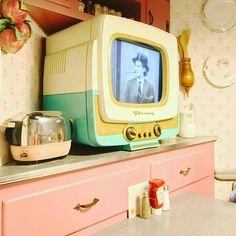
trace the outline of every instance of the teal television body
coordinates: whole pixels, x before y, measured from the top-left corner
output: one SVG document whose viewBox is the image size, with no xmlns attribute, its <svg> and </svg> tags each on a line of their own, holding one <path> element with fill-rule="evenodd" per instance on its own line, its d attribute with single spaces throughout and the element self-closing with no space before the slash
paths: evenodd
<svg viewBox="0 0 236 236">
<path fill-rule="evenodd" d="M 158 146 L 160 140 L 176 136 L 179 132 L 178 111 L 178 94 L 179 90 L 178 73 L 178 55 L 176 39 L 170 34 L 151 26 L 119 17 L 102 15 L 68 28 L 52 35 L 47 38 L 44 72 L 43 95 L 43 110 L 60 110 L 65 112 L 70 119 L 72 127 L 72 142 L 100 147 L 105 146 L 122 146 L 128 150 L 134 150 L 151 147 Z M 153 89 L 149 89 L 149 95 L 145 95 L 146 100 L 135 102 L 131 100 L 124 100 L 131 95 L 132 91 L 125 89 L 125 85 L 131 82 L 130 75 L 137 74 L 131 67 L 138 67 L 137 59 L 141 61 L 141 65 L 150 76 Z M 143 80 L 143 94 L 146 87 L 145 80 Z M 150 91 L 155 91 L 153 96 Z"/>
</svg>

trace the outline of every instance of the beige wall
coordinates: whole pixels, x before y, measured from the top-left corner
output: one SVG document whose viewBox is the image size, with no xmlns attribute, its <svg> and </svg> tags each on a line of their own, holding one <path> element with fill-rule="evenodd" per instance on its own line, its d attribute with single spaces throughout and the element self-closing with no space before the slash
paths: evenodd
<svg viewBox="0 0 236 236">
<path fill-rule="evenodd" d="M 41 87 L 40 83 L 40 76 L 42 72 L 41 63 L 42 58 L 41 54 L 42 50 L 42 37 L 44 34 L 31 19 L 32 32 L 33 31 L 32 35 L 28 42 L 23 47 L 20 51 L 15 54 L 4 54 L 2 51 L 1 59 L 2 63 L 1 68 L 2 71 L 0 79 L 0 124 L 17 113 L 24 111 L 36 110 L 39 109 L 40 99 L 41 94 L 40 87 Z M 0 164 L 5 163 L 9 156 L 9 151 L 4 139 L 3 129 L 0 127 Z"/>
<path fill-rule="evenodd" d="M 227 88 L 217 88 L 212 86 L 205 78 L 203 74 L 203 65 L 208 55 L 212 58 L 216 57 L 220 55 L 225 58 L 233 58 L 236 62 L 236 26 L 226 33 L 216 33 L 209 30 L 201 21 L 201 14 L 202 6 L 205 0 L 171 0 L 171 33 L 178 35 L 189 26 L 192 30 L 189 45 L 189 54 L 192 59 L 192 65 L 195 75 L 196 81 L 194 86 L 190 91 L 190 100 L 195 104 L 197 121 L 197 130 L 198 134 L 211 135 L 217 135 L 219 138 L 215 145 L 215 168 L 236 168 L 236 101 L 235 97 L 236 91 L 236 84 Z M 216 197 L 219 198 L 227 199 L 230 189 L 229 184 L 220 182 L 221 183 L 216 182 Z M 184 99 L 182 95 L 180 99 Z"/>
</svg>

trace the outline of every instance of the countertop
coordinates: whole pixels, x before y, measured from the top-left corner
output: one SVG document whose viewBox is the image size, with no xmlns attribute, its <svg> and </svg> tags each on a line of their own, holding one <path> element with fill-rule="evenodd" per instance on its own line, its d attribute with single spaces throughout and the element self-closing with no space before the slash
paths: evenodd
<svg viewBox="0 0 236 236">
<path fill-rule="evenodd" d="M 118 148 L 90 148 L 82 146 L 74 145 L 71 149 L 70 155 L 66 156 L 66 157 L 42 162 L 27 164 L 20 164 L 14 161 L 0 167 L 0 185 L 3 185 L 20 181 L 36 178 L 42 177 L 65 172 L 87 168 L 119 161 L 145 156 L 153 154 L 157 154 L 163 152 L 187 147 L 204 143 L 216 141 L 217 137 L 213 136 L 200 136 L 202 137 L 190 138 L 181 138 L 177 137 L 166 140 L 165 139 L 159 147 L 130 152 L 126 151 L 119 150 Z"/>
<path fill-rule="evenodd" d="M 192 193 L 184 193 L 170 199 L 171 207 L 169 211 L 165 211 L 162 215 L 158 216 L 152 215 L 150 219 L 144 219 L 137 217 L 131 219 L 127 219 L 94 234 L 94 236 L 144 236 L 154 236 L 196 236 L 236 236 L 236 230 L 235 224 L 236 216 L 236 204 L 230 202 L 219 200 L 209 197 Z"/>
</svg>

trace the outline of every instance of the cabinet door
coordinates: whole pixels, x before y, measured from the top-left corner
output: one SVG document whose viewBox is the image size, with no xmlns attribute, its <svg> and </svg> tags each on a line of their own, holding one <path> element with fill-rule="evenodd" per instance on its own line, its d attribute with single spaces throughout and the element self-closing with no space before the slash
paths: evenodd
<svg viewBox="0 0 236 236">
<path fill-rule="evenodd" d="M 170 7 L 169 0 L 146 0 L 146 23 L 153 26 L 157 27 L 168 32 L 169 32 L 170 13 Z"/>
</svg>

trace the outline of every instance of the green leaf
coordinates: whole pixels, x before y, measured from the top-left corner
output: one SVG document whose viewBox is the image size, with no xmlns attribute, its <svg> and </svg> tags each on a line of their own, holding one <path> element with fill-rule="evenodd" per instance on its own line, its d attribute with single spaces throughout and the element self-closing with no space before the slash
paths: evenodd
<svg viewBox="0 0 236 236">
<path fill-rule="evenodd" d="M 6 28 L 5 25 L 0 25 L 0 32 L 1 32 Z"/>
<path fill-rule="evenodd" d="M 16 26 L 13 26 L 13 28 L 15 32 L 17 41 L 24 40 L 25 38 L 25 36 L 20 32 Z"/>
<path fill-rule="evenodd" d="M 6 27 L 10 26 L 11 22 L 11 21 L 12 20 L 8 19 L 2 18 L 4 19 L 0 19 L 0 25 L 4 25 Z"/>
</svg>

